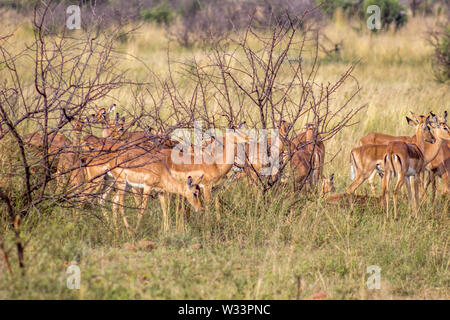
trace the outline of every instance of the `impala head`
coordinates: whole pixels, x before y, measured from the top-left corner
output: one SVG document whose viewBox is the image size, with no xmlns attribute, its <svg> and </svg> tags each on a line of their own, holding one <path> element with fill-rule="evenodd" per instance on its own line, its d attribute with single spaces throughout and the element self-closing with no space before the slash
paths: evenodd
<svg viewBox="0 0 450 320">
<path fill-rule="evenodd" d="M 434 135 L 439 138 L 445 140 L 450 140 L 450 132 L 449 127 L 447 124 L 447 118 L 448 114 L 447 111 L 445 111 L 442 118 L 438 117 L 434 114 L 431 111 L 430 114 L 432 118 L 431 127 Z"/>
<path fill-rule="evenodd" d="M 324 178 L 322 182 L 322 189 L 321 191 L 323 196 L 324 194 L 335 192 L 334 179 L 334 174 L 335 173 L 331 174 L 330 178 Z"/>
<path fill-rule="evenodd" d="M 427 120 L 428 116 L 423 115 L 419 115 L 411 111 L 410 112 L 413 118 L 415 118 L 419 123 L 423 124 L 427 122 Z"/>
<path fill-rule="evenodd" d="M 76 134 L 81 134 L 84 125 L 84 121 L 78 120 L 73 120 L 71 122 L 73 129 Z"/>
<path fill-rule="evenodd" d="M 436 140 L 431 131 L 430 127 L 431 125 L 430 116 L 413 116 L 417 119 L 414 120 L 409 118 L 410 117 L 405 117 L 409 125 L 415 128 L 416 128 L 416 135 L 423 134 L 424 136 L 424 141 L 434 144 Z"/>
<path fill-rule="evenodd" d="M 199 185 L 203 178 L 203 174 L 195 184 L 193 180 L 193 179 L 190 175 L 187 179 L 187 189 L 185 193 L 186 198 L 188 201 L 194 208 L 196 212 L 201 211 L 203 210 L 203 206 L 201 198 L 202 194 L 202 193 L 201 189 Z"/>
<path fill-rule="evenodd" d="M 227 140 L 234 144 L 242 143 L 246 143 L 250 141 L 251 138 L 246 134 L 242 131 L 246 124 L 247 123 L 243 122 L 236 126 L 229 124 L 229 129 L 233 129 L 231 130 L 227 130 L 226 132 L 226 136 Z"/>
<path fill-rule="evenodd" d="M 95 118 L 96 122 L 105 123 L 107 123 L 109 120 L 109 114 L 113 112 L 115 110 L 116 104 L 114 104 L 106 108 L 100 108 L 95 116 Z"/>
<path fill-rule="evenodd" d="M 289 131 L 292 125 L 288 122 L 284 120 L 280 120 L 279 123 L 279 133 L 281 137 L 286 138 Z"/>
</svg>

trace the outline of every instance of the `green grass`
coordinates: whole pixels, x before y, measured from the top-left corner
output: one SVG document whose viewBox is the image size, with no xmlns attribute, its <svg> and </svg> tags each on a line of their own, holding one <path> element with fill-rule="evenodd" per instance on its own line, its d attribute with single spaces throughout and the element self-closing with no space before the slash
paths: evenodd
<svg viewBox="0 0 450 320">
<path fill-rule="evenodd" d="M 220 219 L 213 205 L 205 214 L 197 214 L 186 208 L 187 219 L 183 230 L 176 230 L 174 206 L 172 201 L 171 232 L 162 233 L 161 212 L 157 198 L 150 200 L 138 232 L 132 238 L 127 235 L 120 219 L 118 231 L 105 219 L 95 206 L 75 210 L 57 209 L 50 214 L 30 216 L 25 222 L 22 237 L 28 241 L 25 251 L 25 276 L 18 269 L 12 234 L 1 215 L 0 236 L 4 240 L 12 268 L 10 275 L 4 259 L 0 257 L 0 299 L 284 299 L 309 298 L 318 293 L 324 293 L 328 299 L 450 299 L 449 247 L 450 231 L 449 199 L 441 197 L 422 206 L 419 219 L 413 219 L 404 194 L 401 199 L 399 221 L 386 220 L 383 210 L 371 207 L 343 208 L 325 205 L 319 197 L 293 194 L 288 188 L 273 190 L 263 197 L 247 185 L 246 181 L 239 181 L 226 190 L 220 188 L 213 193 L 221 202 Z M 345 37 L 341 60 L 323 62 L 317 79 L 326 83 L 339 76 L 348 66 L 348 61 L 363 59 L 354 74 L 363 89 L 353 102 L 355 106 L 367 103 L 368 107 L 356 117 L 359 123 L 344 130 L 327 143 L 325 174 L 335 173 L 338 192 L 342 192 L 349 183 L 348 153 L 365 133 L 375 131 L 401 135 L 414 134 L 403 119 L 410 110 L 423 114 L 432 110 L 439 113 L 448 108 L 450 97 L 448 86 L 434 82 L 429 66 L 429 47 L 421 36 L 423 21 L 412 21 L 401 31 L 377 36 L 353 31 L 347 26 L 330 24 L 325 30 L 330 38 L 337 41 Z M 120 44 L 121 49 L 140 58 L 156 73 L 163 74 L 167 71 L 166 42 L 163 29 L 148 25 L 125 43 Z M 66 267 L 75 259 L 81 269 L 81 290 L 69 290 L 66 286 Z M 381 290 L 368 290 L 366 268 L 371 265 L 381 266 Z M 201 52 L 194 48 L 188 50 L 172 45 L 173 60 L 182 60 Z M 28 28 L 17 29 L 16 38 L 23 40 L 12 43 L 18 51 L 32 38 Z M 145 79 L 147 72 L 141 65 L 131 62 L 123 65 L 139 80 Z M 116 97 L 120 111 L 130 100 L 130 93 L 123 89 Z M 351 90 L 346 85 L 336 98 L 336 104 L 343 103 Z M 155 249 L 146 250 L 136 245 L 141 240 L 154 241 Z M 137 211 L 127 208 L 128 220 L 134 225 Z M 368 185 L 362 185 L 357 193 L 368 193 Z M 31 73 L 25 69 L 25 79 L 33 79 Z M 298 278 L 302 284 L 298 291 Z M 336 154 L 334 161 L 327 163 Z"/>
<path fill-rule="evenodd" d="M 266 201 L 250 194 L 246 187 L 247 182 L 243 181 L 229 191 L 219 190 L 218 195 L 223 203 L 220 221 L 213 207 L 204 214 L 191 213 L 183 231 L 176 231 L 172 204 L 171 231 L 164 235 L 161 231 L 161 215 L 157 198 L 151 201 L 140 228 L 135 236 L 129 237 L 122 227 L 117 233 L 94 209 L 79 212 L 62 210 L 49 217 L 31 219 L 27 222 L 34 225 L 32 238 L 27 230 L 23 237 L 32 239 L 27 247 L 25 277 L 21 276 L 12 254 L 13 275 L 8 274 L 3 259 L 0 265 L 3 275 L 0 280 L 0 298 L 64 299 L 285 299 L 308 298 L 321 291 L 330 299 L 401 298 L 449 298 L 448 242 L 449 236 L 448 200 L 441 200 L 421 212 L 419 220 L 412 218 L 404 203 L 399 221 L 386 220 L 382 210 L 375 208 L 341 208 L 324 205 L 321 200 L 313 201 L 301 196 L 286 196 L 287 191 L 269 194 Z M 81 271 L 81 290 L 69 290 L 66 286 L 66 268 L 73 259 L 77 261 Z M 367 279 L 366 268 L 370 265 L 381 266 L 382 286 L 380 290 L 368 290 L 365 283 Z M 138 240 L 152 240 L 156 245 L 151 251 L 137 246 Z M 128 210 L 129 221 L 134 224 L 136 211 Z M 297 277 L 301 278 L 301 291 L 297 292 Z"/>
</svg>

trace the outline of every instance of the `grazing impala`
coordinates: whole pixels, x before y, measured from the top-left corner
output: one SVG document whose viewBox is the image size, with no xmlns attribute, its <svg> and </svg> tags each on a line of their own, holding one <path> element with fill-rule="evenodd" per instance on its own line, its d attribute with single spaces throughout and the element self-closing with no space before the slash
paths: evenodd
<svg viewBox="0 0 450 320">
<path fill-rule="evenodd" d="M 114 199 L 114 212 L 120 204 L 120 210 L 127 232 L 131 234 L 124 210 L 124 202 L 126 185 L 130 185 L 134 188 L 142 189 L 143 193 L 143 200 L 138 215 L 138 219 L 136 225 L 137 230 L 147 204 L 150 193 L 156 191 L 158 194 L 163 214 L 163 221 L 166 221 L 167 213 L 165 195 L 161 193 L 171 193 L 178 194 L 186 198 L 191 205 L 198 211 L 202 210 L 203 206 L 201 202 L 201 190 L 197 183 L 195 185 L 191 176 L 187 177 L 184 183 L 175 178 L 173 174 L 179 174 L 176 170 L 168 166 L 166 154 L 158 153 L 148 153 L 142 148 L 137 147 L 112 157 L 108 164 L 116 181 L 117 189 L 116 195 Z M 201 182 L 201 176 L 198 182 Z"/>
<path fill-rule="evenodd" d="M 409 198 L 413 205 L 415 216 L 417 216 L 418 212 L 419 194 L 418 189 L 421 179 L 420 175 L 428 164 L 436 157 L 444 140 L 450 140 L 450 133 L 447 125 L 439 122 L 436 116 L 432 115 L 432 119 L 433 123 L 430 122 L 430 116 L 425 117 L 425 123 L 407 118 L 408 123 L 416 128 L 416 140 L 415 144 L 409 144 L 399 141 L 395 141 L 388 144 L 384 158 L 385 173 L 382 183 L 382 197 L 385 199 L 387 215 L 389 215 L 389 190 L 391 175 L 397 176 L 397 182 L 395 186 L 393 194 L 394 210 L 394 217 L 397 218 L 397 202 L 398 192 L 406 180 Z M 425 151 L 425 141 L 432 143 Z M 410 179 L 412 179 L 412 188 L 411 186 Z"/>
</svg>

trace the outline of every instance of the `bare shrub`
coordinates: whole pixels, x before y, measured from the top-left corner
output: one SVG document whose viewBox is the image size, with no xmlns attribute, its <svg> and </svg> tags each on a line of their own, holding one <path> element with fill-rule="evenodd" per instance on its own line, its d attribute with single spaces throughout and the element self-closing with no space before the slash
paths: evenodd
<svg viewBox="0 0 450 320">
<path fill-rule="evenodd" d="M 306 23 L 307 11 L 303 16 L 293 18 L 286 12 L 279 21 L 277 16 L 271 18 L 277 22 L 263 28 L 256 24 L 250 23 L 247 28 L 236 36 L 229 36 L 218 41 L 202 53 L 207 57 L 204 61 L 194 58 L 183 65 L 190 74 L 200 98 L 195 100 L 200 104 L 199 117 L 209 124 L 216 126 L 216 120 L 223 116 L 232 123 L 246 122 L 250 128 L 256 129 L 279 128 L 279 121 L 284 120 L 292 124 L 287 133 L 302 123 L 306 118 L 318 128 L 315 135 L 314 146 L 319 141 L 327 141 L 351 123 L 352 118 L 365 106 L 351 107 L 351 100 L 360 90 L 357 81 L 347 100 L 339 105 L 334 103 L 334 97 L 339 90 L 343 90 L 344 84 L 354 79 L 352 75 L 355 66 L 350 66 L 340 78 L 332 82 L 322 83 L 316 80 L 318 65 L 318 33 L 313 23 Z M 267 191 L 278 182 L 282 172 L 296 150 L 292 150 L 286 159 L 269 179 L 248 163 L 263 191 Z M 298 144 L 298 150 L 312 142 Z"/>
</svg>

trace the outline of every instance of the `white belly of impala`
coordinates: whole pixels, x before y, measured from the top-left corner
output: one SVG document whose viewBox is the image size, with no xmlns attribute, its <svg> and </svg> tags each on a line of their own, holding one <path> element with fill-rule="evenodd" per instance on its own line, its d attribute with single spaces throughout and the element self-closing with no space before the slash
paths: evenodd
<svg viewBox="0 0 450 320">
<path fill-rule="evenodd" d="M 417 174 L 417 172 L 413 169 L 409 167 L 407 172 L 406 175 L 407 176 L 416 176 Z"/>
<path fill-rule="evenodd" d="M 143 184 L 135 183 L 128 181 L 127 180 L 127 184 L 134 188 L 137 188 L 142 189 L 146 186 Z"/>
</svg>

